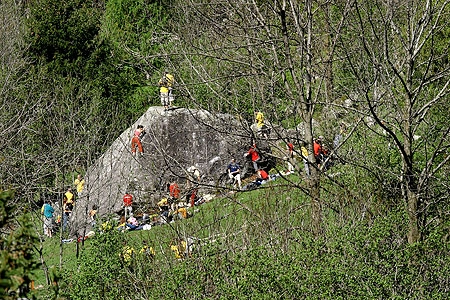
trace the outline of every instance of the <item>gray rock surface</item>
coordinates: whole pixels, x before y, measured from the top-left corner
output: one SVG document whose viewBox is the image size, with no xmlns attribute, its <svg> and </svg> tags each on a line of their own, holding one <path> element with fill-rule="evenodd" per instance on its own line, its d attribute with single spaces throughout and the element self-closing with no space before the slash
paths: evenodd
<svg viewBox="0 0 450 300">
<path fill-rule="evenodd" d="M 150 107 L 133 125 L 125 131 L 113 142 L 111 146 L 88 170 L 85 176 L 85 187 L 75 207 L 72 219 L 73 228 L 82 228 L 88 222 L 87 213 L 95 203 L 99 206 L 99 215 L 103 216 L 120 212 L 122 208 L 122 198 L 127 190 L 134 195 L 134 201 L 143 209 L 155 206 L 156 202 L 166 195 L 166 183 L 174 180 L 178 182 L 183 192 L 187 176 L 186 170 L 194 164 L 200 171 L 202 176 L 201 189 L 215 189 L 218 179 L 226 170 L 227 165 L 232 157 L 236 157 L 241 163 L 246 163 L 242 154 L 247 150 L 251 139 L 251 135 L 236 117 L 224 114 L 215 115 L 203 110 L 191 110 L 183 108 L 178 108 L 167 112 L 161 107 Z M 144 154 L 134 156 L 131 152 L 131 138 L 138 125 L 144 125 L 146 133 L 142 141 Z"/>
</svg>

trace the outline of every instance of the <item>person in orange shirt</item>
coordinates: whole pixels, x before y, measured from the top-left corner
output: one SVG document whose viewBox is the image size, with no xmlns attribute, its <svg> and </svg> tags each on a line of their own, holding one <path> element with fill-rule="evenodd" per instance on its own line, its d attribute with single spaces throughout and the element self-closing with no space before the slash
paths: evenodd
<svg viewBox="0 0 450 300">
<path fill-rule="evenodd" d="M 142 146 L 142 139 L 146 133 L 144 128 L 143 125 L 138 125 L 137 129 L 135 130 L 134 135 L 131 141 L 131 151 L 134 156 L 136 152 L 136 147 L 138 150 L 140 154 L 141 152 L 141 156 L 144 152 L 144 150 Z"/>
<path fill-rule="evenodd" d="M 173 198 L 174 200 L 178 200 L 179 198 L 180 193 L 180 189 L 177 183 L 176 182 L 172 182 L 169 186 L 169 196 Z"/>
</svg>

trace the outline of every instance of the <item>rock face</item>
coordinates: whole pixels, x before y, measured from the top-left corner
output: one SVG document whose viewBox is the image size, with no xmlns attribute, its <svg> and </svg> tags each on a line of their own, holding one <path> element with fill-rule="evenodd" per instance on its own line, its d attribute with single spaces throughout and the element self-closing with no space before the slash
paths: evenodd
<svg viewBox="0 0 450 300">
<path fill-rule="evenodd" d="M 116 139 L 108 150 L 88 170 L 85 176 L 85 187 L 76 205 L 72 218 L 73 228 L 81 228 L 88 222 L 87 213 L 94 204 L 99 205 L 99 216 L 119 212 L 122 207 L 122 198 L 126 191 L 134 194 L 134 201 L 143 206 L 152 206 L 166 194 L 166 182 L 177 181 L 183 192 L 183 186 L 186 182 L 187 175 L 186 171 L 192 164 L 200 170 L 202 177 L 202 188 L 214 188 L 218 179 L 226 170 L 227 165 L 232 157 L 236 157 L 237 161 L 242 165 L 246 163 L 243 157 L 251 141 L 251 135 L 237 119 L 230 115 L 215 115 L 203 110 L 192 110 L 181 108 L 165 112 L 162 107 L 150 107 L 145 114 L 138 119 L 133 126 L 125 131 Z M 131 153 L 131 139 L 138 125 L 143 125 L 147 133 L 142 140 L 144 151 L 143 155 Z"/>
</svg>

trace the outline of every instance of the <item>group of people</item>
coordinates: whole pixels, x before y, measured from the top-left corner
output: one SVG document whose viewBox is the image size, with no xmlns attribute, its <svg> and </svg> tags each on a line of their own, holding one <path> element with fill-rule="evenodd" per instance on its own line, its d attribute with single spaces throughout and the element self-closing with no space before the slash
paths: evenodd
<svg viewBox="0 0 450 300">
<path fill-rule="evenodd" d="M 127 191 L 123 197 L 123 202 L 124 214 L 119 222 L 118 228 L 121 229 L 125 228 L 129 230 L 133 230 L 150 229 L 152 225 L 156 225 L 168 223 L 176 219 L 185 219 L 191 216 L 187 209 L 188 207 L 192 207 L 199 204 L 198 189 L 197 187 L 190 188 L 186 196 L 186 201 L 182 200 L 181 190 L 177 183 L 174 181 L 167 184 L 168 196 L 162 198 L 157 204 L 159 211 L 156 217 L 155 214 L 150 221 L 148 214 L 143 214 L 142 218 L 139 221 L 133 214 L 133 205 L 136 205 L 133 201 L 133 195 Z"/>
<path fill-rule="evenodd" d="M 69 221 L 74 208 L 76 197 L 80 197 L 84 189 L 85 181 L 79 173 L 73 184 L 76 190 L 76 195 L 70 186 L 63 195 L 62 204 L 62 216 L 57 214 L 58 209 L 55 210 L 50 200 L 46 199 L 41 209 L 41 213 L 43 216 L 43 221 L 44 235 L 48 237 L 52 237 L 54 232 L 61 223 L 62 218 L 62 227 L 63 231 L 67 231 L 69 226 Z"/>
<path fill-rule="evenodd" d="M 326 171 L 332 165 L 333 161 L 332 157 L 330 151 L 325 145 L 323 135 L 313 139 L 313 151 L 314 155 L 315 163 L 318 169 Z M 287 150 L 287 154 L 285 158 L 288 164 L 288 173 L 294 172 L 294 163 L 297 153 L 294 149 L 294 145 L 289 141 L 286 145 Z M 304 170 L 307 177 L 311 176 L 310 175 L 310 164 L 308 161 L 308 157 L 309 153 L 306 147 L 306 143 L 304 141 L 301 145 L 300 152 L 302 160 L 304 164 Z M 334 155 L 336 155 L 336 151 L 339 146 L 342 139 L 342 135 L 344 131 L 341 128 L 341 130 L 334 140 Z"/>
<path fill-rule="evenodd" d="M 295 173 L 296 159 L 298 157 L 297 153 L 294 148 L 295 148 L 294 144 L 292 142 L 288 141 L 286 144 L 286 155 L 284 158 L 287 162 L 288 167 L 286 172 L 285 175 Z M 307 177 L 311 176 L 310 175 L 309 165 L 308 161 L 308 157 L 309 153 L 306 147 L 306 143 L 302 142 L 300 149 L 300 155 L 302 159 L 304 166 L 304 170 Z"/>
<path fill-rule="evenodd" d="M 256 145 L 257 144 L 253 141 L 248 151 L 244 153 L 244 157 L 248 157 L 251 161 L 256 177 L 255 181 L 253 183 L 254 185 L 251 184 L 244 187 L 242 187 L 242 181 L 241 166 L 233 157 L 227 167 L 227 172 L 230 179 L 232 180 L 233 188 L 239 188 L 239 190 L 246 190 L 250 186 L 259 185 L 269 180 L 270 180 L 270 176 L 265 169 L 260 167 L 260 163 L 262 162 L 260 152 Z"/>
</svg>

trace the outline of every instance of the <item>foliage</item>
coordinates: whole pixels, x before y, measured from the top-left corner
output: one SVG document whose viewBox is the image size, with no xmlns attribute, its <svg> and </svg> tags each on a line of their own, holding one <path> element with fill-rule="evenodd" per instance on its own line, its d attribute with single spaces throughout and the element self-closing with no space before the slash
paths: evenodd
<svg viewBox="0 0 450 300">
<path fill-rule="evenodd" d="M 76 76 L 80 67 L 82 68 L 86 61 L 94 50 L 96 46 L 94 42 L 99 30 L 101 11 L 101 7 L 95 6 L 93 1 L 86 0 L 58 1 L 46 0 L 32 2 L 29 23 L 31 46 L 29 52 L 39 59 L 42 58 L 53 67 L 56 72 Z"/>
<path fill-rule="evenodd" d="M 0 190 L 0 227 L 1 233 L 0 256 L 0 296 L 3 299 L 14 299 L 18 296 L 26 296 L 29 291 L 29 286 L 33 278 L 33 273 L 39 266 L 35 260 L 33 247 L 37 240 L 34 229 L 30 221 L 29 217 L 25 214 L 20 215 L 15 223 L 16 205 L 10 205 L 14 196 L 12 191 L 8 191 Z M 18 290 L 18 295 L 14 293 Z"/>
<path fill-rule="evenodd" d="M 77 272 L 66 274 L 67 292 L 77 299 L 87 294 L 94 299 L 120 297 L 126 299 L 144 298 L 149 299 L 185 298 L 200 299 L 208 298 L 267 299 L 343 299 L 428 298 L 445 299 L 448 292 L 449 250 L 447 240 L 448 224 L 444 224 L 435 230 L 425 242 L 409 246 L 405 238 L 408 229 L 407 218 L 402 207 L 378 214 L 353 217 L 342 225 L 335 210 L 325 209 L 326 218 L 323 237 L 316 239 L 308 227 L 309 209 L 299 195 L 288 192 L 281 187 L 270 187 L 244 194 L 234 199 L 217 199 L 213 202 L 202 205 L 192 219 L 178 221 L 170 226 L 155 227 L 148 232 L 128 232 L 121 234 L 114 231 L 108 234 L 97 235 L 83 252 Z M 151 240 L 157 250 L 155 258 L 146 259 L 136 253 L 130 265 L 124 265 L 119 258 L 124 238 L 133 249 L 139 249 L 143 239 Z M 179 235 L 184 236 L 194 234 L 198 239 L 191 257 L 177 261 L 169 249 L 173 237 Z"/>
<path fill-rule="evenodd" d="M 13 202 L 20 209 L 48 194 L 53 196 L 71 181 L 70 174 L 85 168 L 109 146 L 116 137 L 145 111 L 148 105 L 159 105 L 157 82 L 163 69 L 169 69 L 176 77 L 177 105 L 235 114 L 252 123 L 254 109 L 263 109 L 267 119 L 286 128 L 309 122 L 299 107 L 310 104 L 310 115 L 321 124 L 315 125 L 314 134 L 323 133 L 329 148 L 340 124 L 346 124 L 345 143 L 338 149 L 339 159 L 329 171 L 320 174 L 320 204 L 323 226 L 319 235 L 312 235 L 312 215 L 307 178 L 299 177 L 252 192 L 229 196 L 200 208 L 194 218 L 137 236 L 112 232 L 87 241 L 79 259 L 68 257 L 77 268 L 64 264 L 62 288 L 64 295 L 74 299 L 157 298 L 308 298 L 313 299 L 334 298 L 445 298 L 448 293 L 449 168 L 448 85 L 448 3 L 437 0 L 426 5 L 419 1 L 401 2 L 365 1 L 287 2 L 250 1 L 190 1 L 114 0 L 103 2 L 85 0 L 13 2 L 1 1 L 0 91 L 1 123 L 1 180 L 21 191 L 21 198 L 2 192 L 1 227 L 18 224 L 4 221 L 11 216 Z M 1 285 L 16 289 L 21 284 L 8 279 L 11 273 L 29 282 L 28 271 L 36 267 L 28 255 L 33 241 L 25 218 L 18 233 L 2 241 Z M 168 247 L 177 237 L 199 236 L 201 248 L 190 259 L 175 260 Z M 158 251 L 153 260 L 135 256 L 131 265 L 125 264 L 119 257 L 124 241 L 136 248 L 140 248 L 141 239 L 151 240 Z M 417 224 L 423 240 L 406 242 L 408 227 L 406 211 L 421 217 Z M 409 190 L 419 196 L 418 211 L 411 210 L 405 196 Z M 23 251 L 24 256 L 10 256 L 6 250 Z M 50 249 L 58 244 L 45 241 L 44 245 Z M 411 166 L 401 169 L 406 160 Z"/>
<path fill-rule="evenodd" d="M 84 248 L 81 253 L 78 263 L 76 272 L 66 269 L 62 276 L 62 286 L 68 288 L 67 295 L 72 299 L 117 299 L 127 288 L 126 280 L 123 275 L 126 267 L 120 259 L 119 255 L 122 249 L 122 245 L 124 241 L 123 235 L 113 229 L 109 233 L 97 234 L 91 241 L 88 247 Z"/>
</svg>

